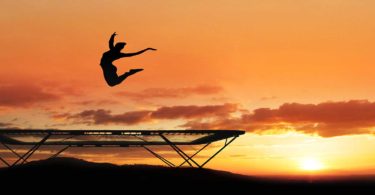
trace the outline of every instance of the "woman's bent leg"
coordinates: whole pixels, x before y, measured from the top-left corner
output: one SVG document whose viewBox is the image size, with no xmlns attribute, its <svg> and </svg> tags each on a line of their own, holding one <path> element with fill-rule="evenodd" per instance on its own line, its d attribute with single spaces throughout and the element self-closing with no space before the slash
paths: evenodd
<svg viewBox="0 0 375 195">
<path fill-rule="evenodd" d="M 106 76 L 106 80 L 109 86 L 113 87 L 114 86 L 119 84 L 124 81 L 127 77 L 143 70 L 144 69 L 132 69 L 128 72 L 125 72 L 125 73 L 119 76 L 117 74 L 108 76 Z"/>
</svg>

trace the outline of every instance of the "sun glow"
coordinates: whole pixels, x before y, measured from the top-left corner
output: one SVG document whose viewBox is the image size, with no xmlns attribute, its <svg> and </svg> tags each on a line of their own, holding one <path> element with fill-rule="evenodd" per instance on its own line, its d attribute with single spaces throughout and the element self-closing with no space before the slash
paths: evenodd
<svg viewBox="0 0 375 195">
<path fill-rule="evenodd" d="M 310 157 L 308 158 L 303 158 L 300 162 L 300 169 L 307 171 L 315 171 L 322 170 L 324 167 L 323 163 L 317 159 L 315 158 Z"/>
</svg>

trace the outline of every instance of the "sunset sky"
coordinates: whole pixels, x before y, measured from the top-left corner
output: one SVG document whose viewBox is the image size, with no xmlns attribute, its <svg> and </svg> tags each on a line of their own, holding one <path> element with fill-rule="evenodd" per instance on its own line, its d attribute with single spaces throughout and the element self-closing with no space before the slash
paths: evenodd
<svg viewBox="0 0 375 195">
<path fill-rule="evenodd" d="M 36 0 L 1 0 L 0 5 L 0 128 L 67 129 L 239 129 L 248 131 L 210 163 L 207 167 L 245 174 L 358 174 L 375 173 L 375 89 L 375 65 L 375 0 L 225 0 L 84 0 L 80 1 Z M 124 41 L 128 43 L 123 52 L 134 52 L 149 47 L 159 49 L 130 58 L 121 59 L 115 62 L 120 74 L 132 68 L 142 68 L 146 70 L 130 77 L 117 87 L 107 87 L 99 64 L 102 53 L 108 50 L 108 39 L 113 32 L 117 32 L 116 41 Z M 99 162 L 127 163 L 159 163 L 144 151 L 100 149 L 81 150 L 73 149 L 65 154 Z M 160 148 L 162 154 L 174 157 L 172 153 Z M 212 154 L 217 148 L 212 147 L 204 155 Z"/>
</svg>

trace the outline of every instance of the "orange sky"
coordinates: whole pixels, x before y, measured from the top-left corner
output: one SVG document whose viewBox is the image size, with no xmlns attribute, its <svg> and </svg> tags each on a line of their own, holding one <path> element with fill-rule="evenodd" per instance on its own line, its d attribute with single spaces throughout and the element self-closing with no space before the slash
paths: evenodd
<svg viewBox="0 0 375 195">
<path fill-rule="evenodd" d="M 324 164 L 325 170 L 337 173 L 352 173 L 375 172 L 375 140 L 373 135 L 375 124 L 375 91 L 369 87 L 375 86 L 373 76 L 375 59 L 371 55 L 375 49 L 375 2 L 370 0 L 322 0 L 308 1 L 290 0 L 286 1 L 272 0 L 205 0 L 201 1 L 175 0 L 151 1 L 147 0 L 127 1 L 17 1 L 5 0 L 0 2 L 0 44 L 0 95 L 0 127 L 80 129 L 86 128 L 115 129 L 163 128 L 174 129 L 201 127 L 214 128 L 240 128 L 249 131 L 209 165 L 210 168 L 222 169 L 247 174 L 292 174 L 305 173 L 300 167 L 302 158 L 314 158 Z M 143 72 L 129 78 L 121 85 L 111 88 L 106 85 L 99 65 L 102 53 L 108 50 L 108 38 L 115 30 L 118 34 L 115 41 L 127 41 L 125 52 L 133 52 L 149 47 L 158 48 L 157 52 L 147 52 L 139 56 L 115 61 L 120 74 L 131 68 L 145 68 Z M 193 109 L 200 111 L 189 116 L 182 114 L 178 116 L 164 115 L 165 108 L 177 113 L 182 109 Z M 112 157 L 114 163 L 129 163 L 129 159 Z M 102 109 L 108 119 L 104 122 L 96 118 Z M 146 114 L 132 122 L 127 118 L 135 114 Z M 101 161 L 103 155 L 90 155 L 89 159 Z M 92 110 L 89 118 L 83 118 L 81 112 Z"/>
</svg>

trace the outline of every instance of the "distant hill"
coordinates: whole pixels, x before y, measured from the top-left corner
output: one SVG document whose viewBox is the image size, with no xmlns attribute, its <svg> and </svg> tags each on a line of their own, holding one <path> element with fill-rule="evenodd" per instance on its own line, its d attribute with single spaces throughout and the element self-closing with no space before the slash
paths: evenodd
<svg viewBox="0 0 375 195">
<path fill-rule="evenodd" d="M 30 162 L 24 165 L 11 168 L 4 168 L 0 169 L 0 178 L 2 182 L 23 184 L 22 183 L 34 184 L 37 186 L 50 183 L 73 186 L 84 186 L 84 183 L 88 183 L 92 186 L 99 185 L 112 186 L 110 189 L 122 187 L 140 189 L 143 191 L 158 189 L 168 189 L 172 186 L 177 188 L 184 192 L 198 190 L 205 190 L 213 192 L 227 192 L 264 191 L 285 190 L 302 191 L 333 190 L 337 191 L 360 190 L 375 190 L 375 176 L 351 177 L 336 179 L 332 178 L 312 181 L 304 178 L 271 178 L 247 176 L 235 174 L 227 172 L 208 169 L 186 168 L 171 168 L 162 166 L 140 165 L 127 165 L 121 166 L 105 163 L 95 163 L 73 158 L 55 158 L 53 159 L 43 160 Z"/>
</svg>

